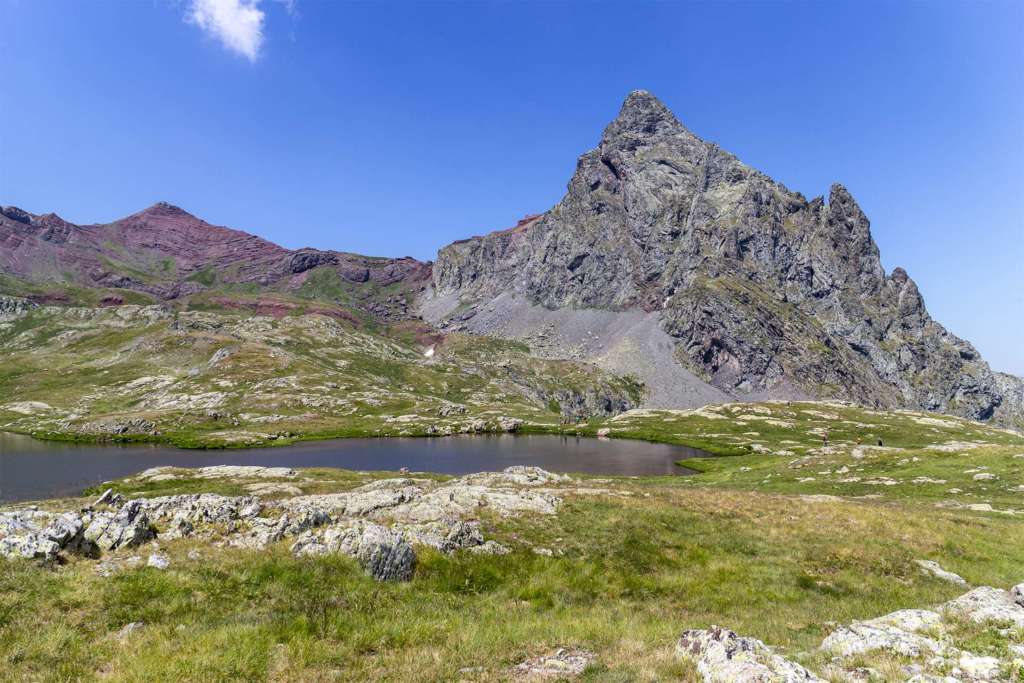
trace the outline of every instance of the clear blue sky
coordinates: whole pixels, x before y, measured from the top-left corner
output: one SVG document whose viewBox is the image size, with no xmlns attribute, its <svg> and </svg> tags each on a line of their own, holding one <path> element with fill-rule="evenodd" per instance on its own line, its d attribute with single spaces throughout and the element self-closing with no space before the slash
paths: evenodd
<svg viewBox="0 0 1024 683">
<path fill-rule="evenodd" d="M 579 154 L 592 147 L 630 89 L 645 88 L 657 94 L 690 128 L 809 197 L 825 193 L 833 180 L 847 185 L 869 215 L 887 269 L 903 265 L 918 282 L 934 318 L 976 344 L 995 368 L 1024 374 L 1024 10 L 1022 2 L 831 2 L 605 3 L 593 2 L 351 3 L 302 0 L 0 0 L 0 156 L 0 202 L 85 223 L 110 221 L 160 200 L 171 201 L 214 223 L 243 228 L 290 247 L 307 245 L 375 254 L 429 257 L 451 240 L 511 225 L 522 215 L 546 210 L 561 197 Z"/>
</svg>

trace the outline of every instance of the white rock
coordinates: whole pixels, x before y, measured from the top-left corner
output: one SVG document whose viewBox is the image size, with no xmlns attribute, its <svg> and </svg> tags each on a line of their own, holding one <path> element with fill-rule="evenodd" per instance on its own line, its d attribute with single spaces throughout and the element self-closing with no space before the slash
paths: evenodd
<svg viewBox="0 0 1024 683">
<path fill-rule="evenodd" d="M 822 649 L 834 654 L 844 657 L 866 653 L 875 650 L 886 650 L 910 657 L 917 657 L 928 654 L 942 654 L 943 646 L 934 639 L 918 634 L 917 631 L 940 624 L 942 619 L 939 614 L 925 610 L 901 610 L 872 620 L 862 621 L 839 627 L 822 642 Z"/>
<path fill-rule="evenodd" d="M 170 565 L 168 558 L 164 555 L 156 553 L 150 555 L 147 562 L 147 566 L 162 570 L 167 569 Z"/>
<path fill-rule="evenodd" d="M 1010 591 L 1011 596 L 1014 601 L 1020 606 L 1024 607 L 1024 583 L 1020 583 L 1013 587 Z"/>
<path fill-rule="evenodd" d="M 915 560 L 915 563 L 926 573 L 943 580 L 959 585 L 967 585 L 967 582 L 961 576 L 943 569 L 938 563 L 930 560 Z"/>
<path fill-rule="evenodd" d="M 961 652 L 958 661 L 958 667 L 968 678 L 978 681 L 989 681 L 997 679 L 1000 667 L 1000 662 L 997 658 L 988 656 L 977 656 L 967 652 Z"/>
<path fill-rule="evenodd" d="M 980 623 L 991 621 L 1012 623 L 1018 627 L 1024 627 L 1024 607 L 1018 604 L 1008 591 L 989 587 L 980 587 L 944 604 L 942 608 L 946 611 L 965 617 L 975 622 Z"/>
<path fill-rule="evenodd" d="M 728 629 L 713 627 L 705 630 L 690 630 L 683 633 L 676 645 L 677 655 L 695 662 L 704 683 L 824 683 L 819 678 L 805 668 L 774 653 L 760 640 L 741 637 Z"/>
</svg>

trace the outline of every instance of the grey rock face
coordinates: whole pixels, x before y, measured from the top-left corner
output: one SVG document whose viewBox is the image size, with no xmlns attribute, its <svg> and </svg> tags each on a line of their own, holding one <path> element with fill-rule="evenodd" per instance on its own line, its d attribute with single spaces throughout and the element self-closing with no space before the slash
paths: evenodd
<svg viewBox="0 0 1024 683">
<path fill-rule="evenodd" d="M 464 325 L 484 303 L 511 291 L 547 308 L 640 309 L 659 313 L 661 326 L 675 340 L 677 360 L 716 388 L 734 397 L 836 397 L 882 407 L 913 407 L 983 419 L 991 418 L 1004 399 L 999 381 L 975 349 L 931 319 L 916 284 L 901 268 L 885 274 L 867 217 L 843 185 L 833 185 L 827 198 L 808 199 L 740 162 L 733 155 L 691 133 L 649 92 L 630 93 L 616 119 L 607 127 L 598 147 L 581 156 L 564 198 L 554 208 L 511 229 L 455 243 L 441 250 L 433 269 L 434 295 L 463 302 L 447 323 Z"/>
<path fill-rule="evenodd" d="M 299 537 L 291 550 L 298 555 L 313 555 L 335 553 L 342 553 L 357 559 L 371 576 L 380 581 L 398 580 L 405 581 L 411 579 L 415 567 L 416 557 L 413 548 L 400 533 L 374 523 L 356 522 L 349 526 L 327 528 L 322 533 L 309 532 Z"/>
<path fill-rule="evenodd" d="M 0 321 L 7 320 L 19 317 L 38 307 L 37 305 L 29 300 L 17 297 L 0 296 Z"/>
<path fill-rule="evenodd" d="M 84 532 L 84 539 L 104 551 L 114 550 L 120 547 L 129 547 L 141 544 L 153 537 L 149 518 L 144 510 L 143 501 L 133 500 L 128 502 L 117 512 L 98 512 L 94 514 L 91 521 Z"/>
<path fill-rule="evenodd" d="M 1024 378 L 1018 377 L 1005 373 L 995 372 L 996 384 L 1002 396 L 1002 400 L 995 415 L 1006 422 L 1024 428 Z"/>
</svg>

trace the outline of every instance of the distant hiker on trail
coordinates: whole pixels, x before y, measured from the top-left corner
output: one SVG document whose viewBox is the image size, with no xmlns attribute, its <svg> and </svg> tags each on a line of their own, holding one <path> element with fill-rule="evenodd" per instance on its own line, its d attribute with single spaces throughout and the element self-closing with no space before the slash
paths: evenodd
<svg viewBox="0 0 1024 683">
<path fill-rule="evenodd" d="M 828 446 L 828 442 L 829 432 L 828 428 L 825 428 L 823 433 L 822 436 L 823 447 L 827 447 Z"/>
<path fill-rule="evenodd" d="M 881 438 L 880 437 L 877 441 L 877 445 L 881 447 L 882 445 L 883 447 L 883 442 Z"/>
</svg>

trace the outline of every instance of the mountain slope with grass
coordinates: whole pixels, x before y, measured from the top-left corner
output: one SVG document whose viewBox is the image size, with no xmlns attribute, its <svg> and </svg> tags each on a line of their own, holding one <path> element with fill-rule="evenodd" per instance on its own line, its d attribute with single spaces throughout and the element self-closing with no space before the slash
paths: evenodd
<svg viewBox="0 0 1024 683">
<path fill-rule="evenodd" d="M 462 335 L 441 335 L 419 322 L 371 324 L 355 319 L 343 308 L 323 304 L 277 316 L 253 314 L 240 299 L 219 307 L 207 300 L 194 301 L 184 310 L 161 305 L 96 308 L 36 306 L 24 299 L 0 299 L 0 429 L 62 439 L 160 440 L 187 446 L 237 446 L 287 443 L 295 439 L 341 436 L 417 435 L 512 430 L 560 423 L 561 419 L 615 414 L 639 405 L 644 389 L 631 380 L 612 375 L 584 363 L 533 358 L 523 345 Z"/>
</svg>

